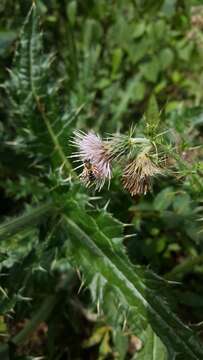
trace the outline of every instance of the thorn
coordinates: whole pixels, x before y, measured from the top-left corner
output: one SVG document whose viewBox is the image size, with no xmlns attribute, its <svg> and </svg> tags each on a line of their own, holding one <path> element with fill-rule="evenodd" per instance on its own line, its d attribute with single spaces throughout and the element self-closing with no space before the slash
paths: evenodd
<svg viewBox="0 0 203 360">
<path fill-rule="evenodd" d="M 73 169 L 74 171 L 82 167 L 85 167 L 83 166 L 85 165 L 81 164 L 79 165 Z"/>
<path fill-rule="evenodd" d="M 83 288 L 85 284 L 85 282 L 86 281 L 82 280 L 81 284 L 78 290 L 77 294 L 79 294 Z"/>
<path fill-rule="evenodd" d="M 100 301 L 98 299 L 97 304 L 96 306 L 97 308 L 98 317 L 100 314 Z"/>
<path fill-rule="evenodd" d="M 82 281 L 82 278 L 79 268 L 78 269 L 77 267 L 76 272 L 80 281 Z"/>
<path fill-rule="evenodd" d="M 103 210 L 106 211 L 107 211 L 108 206 L 110 202 L 110 201 L 109 199 L 105 205 L 104 204 Z"/>
<path fill-rule="evenodd" d="M 102 199 L 102 197 L 100 196 L 92 196 L 94 197 L 90 197 L 89 200 L 93 201 Z"/>
<path fill-rule="evenodd" d="M 121 224 L 125 227 L 131 227 L 135 225 L 131 223 L 127 224 L 129 223 L 125 223 Z"/>
<path fill-rule="evenodd" d="M 5 290 L 0 286 L 0 290 L 6 299 L 7 297 L 8 299 L 8 296 Z"/>
<path fill-rule="evenodd" d="M 125 239 L 130 238 L 138 235 L 136 234 L 138 233 L 134 233 L 132 234 L 124 235 L 124 237 Z"/>
<path fill-rule="evenodd" d="M 125 316 L 123 323 L 122 330 L 123 331 L 125 331 L 127 324 L 127 320 Z"/>
</svg>

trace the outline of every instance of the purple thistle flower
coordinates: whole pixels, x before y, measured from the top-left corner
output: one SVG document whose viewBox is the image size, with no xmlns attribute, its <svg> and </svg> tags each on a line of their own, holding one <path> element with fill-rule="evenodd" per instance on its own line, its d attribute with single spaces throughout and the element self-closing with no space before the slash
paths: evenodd
<svg viewBox="0 0 203 360">
<path fill-rule="evenodd" d="M 80 131 L 75 131 L 74 136 L 72 143 L 79 148 L 77 152 L 71 156 L 74 157 L 78 157 L 79 161 L 83 161 L 83 171 L 80 177 L 84 182 L 87 186 L 95 184 L 96 189 L 101 189 L 104 184 L 106 179 L 111 180 L 111 169 L 110 158 L 107 146 L 106 145 L 99 136 L 92 132 L 87 133 L 87 134 Z"/>
</svg>

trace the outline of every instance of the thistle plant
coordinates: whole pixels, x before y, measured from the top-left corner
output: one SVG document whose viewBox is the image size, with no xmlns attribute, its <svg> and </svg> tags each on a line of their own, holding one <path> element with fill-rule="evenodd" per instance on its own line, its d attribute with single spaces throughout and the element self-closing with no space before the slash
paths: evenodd
<svg viewBox="0 0 203 360">
<path fill-rule="evenodd" d="M 106 325 L 107 333 L 102 332 L 101 359 L 117 356 L 120 359 L 132 358 L 143 359 L 203 360 L 203 345 L 196 332 L 179 319 L 170 303 L 171 296 L 174 292 L 174 283 L 154 274 L 151 258 L 145 258 L 144 264 L 134 257 L 129 245 L 140 255 L 145 252 L 145 238 L 157 246 L 156 259 L 168 259 L 171 244 L 174 250 L 174 240 L 168 237 L 182 234 L 187 241 L 185 251 L 190 251 L 192 231 L 185 237 L 191 215 L 193 221 L 196 208 L 191 208 L 199 195 L 198 191 L 193 197 L 183 189 L 161 184 L 159 192 L 153 195 L 146 208 L 141 195 L 137 205 L 121 192 L 121 186 L 133 196 L 144 194 L 151 190 L 154 178 L 166 173 L 162 160 L 163 153 L 171 154 L 173 149 L 169 146 L 165 152 L 158 136 L 159 111 L 153 111 L 147 119 L 146 133 L 142 136 L 130 130 L 129 134 L 113 134 L 103 139 L 93 131 L 88 132 L 76 131 L 84 123 L 86 128 L 89 111 L 82 112 L 84 99 L 91 105 L 92 99 L 86 87 L 80 88 L 80 83 L 77 79 L 77 71 L 83 71 L 84 67 L 78 54 L 79 64 L 76 63 L 76 52 L 81 45 L 73 46 L 74 36 L 69 36 L 73 51 L 72 71 L 77 64 L 73 75 L 76 91 L 64 77 L 64 64 L 59 61 L 60 81 L 56 80 L 56 72 L 52 70 L 49 54 L 44 54 L 37 6 L 33 5 L 22 28 L 10 77 L 3 86 L 9 102 L 8 113 L 8 126 L 3 136 L 2 175 L 1 184 L 10 203 L 11 196 L 13 207 L 2 220 L 0 227 L 0 311 L 0 326 L 1 330 L 0 359 L 35 358 L 58 359 L 69 358 L 90 358 L 89 352 L 84 354 L 84 344 L 88 344 L 87 333 L 94 332 L 89 344 L 98 339 L 93 330 L 94 326 Z M 94 186 L 97 191 L 112 180 L 116 166 L 121 168 L 121 181 L 112 195 L 110 190 L 103 193 L 101 197 L 91 197 L 85 187 L 76 181 L 71 162 L 81 170 L 80 179 L 87 187 Z M 22 353 L 28 339 L 34 338 L 41 326 L 46 330 L 43 349 L 39 352 L 38 346 L 32 347 L 29 354 Z M 141 339 L 142 348 L 129 355 L 129 338 L 135 336 Z M 91 40 L 89 48 L 85 47 L 85 64 L 93 58 L 86 53 L 92 54 L 96 64 L 100 52 L 92 48 Z M 68 13 L 72 15 L 71 27 L 74 22 L 75 1 L 68 3 Z M 91 62 L 85 72 L 83 87 L 90 74 L 94 73 Z M 67 140 L 74 134 L 71 144 L 78 149 L 71 155 L 72 146 L 67 147 Z M 196 173 L 192 176 L 200 188 L 202 184 L 200 176 Z M 113 209 L 123 206 L 124 196 L 126 209 L 121 214 Z M 141 234 L 137 221 L 144 224 L 147 229 Z M 161 221 L 155 230 L 152 214 Z M 181 162 L 185 178 L 190 170 Z M 96 14 L 104 6 L 93 5 Z M 88 22 L 88 41 L 92 22 Z M 165 230 L 166 225 L 174 226 L 171 231 Z M 177 219 L 183 226 L 176 229 Z M 106 2 L 106 6 L 112 8 L 111 2 Z M 104 103 L 98 107 L 101 114 Z M 71 338 L 67 333 L 67 329 L 71 330 Z M 102 352 L 104 348 L 108 350 L 104 356 Z M 183 244 L 182 237 L 177 245 Z M 89 328 L 84 332 L 84 324 Z M 45 17 L 44 7 L 40 6 Z M 93 74 L 90 83 L 94 84 Z M 125 244 L 131 238 L 133 242 Z M 57 89 L 65 83 L 64 88 Z"/>
<path fill-rule="evenodd" d="M 112 175 L 112 169 L 114 165 L 116 166 L 120 165 L 122 169 L 122 182 L 124 189 L 130 192 L 131 196 L 146 194 L 147 192 L 152 190 L 152 181 L 155 176 L 163 174 L 164 170 L 159 165 L 159 156 L 157 152 L 157 148 L 153 141 L 153 145 L 147 137 L 133 137 L 133 134 L 125 135 L 116 134 L 102 141 L 99 136 L 92 132 L 86 133 L 76 131 L 72 143 L 74 146 L 78 147 L 78 151 L 74 153 L 71 157 L 82 163 L 75 169 L 82 167 L 83 169 L 80 177 L 87 187 L 94 186 L 96 190 L 101 190 L 107 178 L 110 182 Z M 152 160 L 154 146 L 156 149 L 156 163 Z"/>
</svg>

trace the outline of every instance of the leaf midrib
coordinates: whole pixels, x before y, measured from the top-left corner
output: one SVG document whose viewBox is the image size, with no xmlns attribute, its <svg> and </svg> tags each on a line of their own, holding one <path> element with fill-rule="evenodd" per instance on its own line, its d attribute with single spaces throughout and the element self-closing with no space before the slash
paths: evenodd
<svg viewBox="0 0 203 360">
<path fill-rule="evenodd" d="M 128 288 L 131 292 L 131 297 L 133 293 L 133 295 L 141 301 L 144 306 L 146 310 L 150 310 L 162 324 L 163 328 L 167 328 L 170 333 L 170 337 L 173 337 L 173 341 L 175 341 L 177 346 L 182 346 L 187 352 L 187 354 L 191 356 L 191 360 L 192 359 L 200 360 L 197 356 L 188 344 L 187 338 L 185 342 L 185 333 L 181 336 L 180 332 L 176 333 L 176 339 L 174 340 L 174 328 L 169 325 L 167 321 L 161 316 L 160 316 L 158 312 L 143 295 L 141 289 L 136 288 L 132 280 L 130 280 L 126 273 L 121 271 L 116 263 L 117 262 L 124 267 L 124 271 L 127 266 L 120 257 L 113 253 L 108 248 L 106 252 L 103 247 L 102 250 L 76 223 L 67 217 L 66 216 L 67 223 L 80 235 L 78 239 L 84 244 L 84 240 L 81 239 L 81 236 L 88 241 L 88 248 L 90 243 L 94 244 L 98 250 L 98 254 L 100 254 L 100 256 L 105 258 L 111 270 L 114 270 L 114 275 L 122 280 L 127 284 L 128 284 Z M 184 326 L 178 319 L 173 316 L 173 320 L 177 322 L 179 326 Z M 139 278 L 140 284 L 143 289 L 142 290 L 146 289 L 144 284 L 141 278 Z M 132 269 L 131 270 L 128 266 L 127 271 L 132 273 Z M 203 354 L 203 350 L 201 348 L 201 355 Z M 186 327 L 182 330 L 186 331 Z M 133 278 L 136 274 L 133 273 Z M 105 237 L 104 233 L 101 235 Z M 124 294 L 124 295 L 126 299 L 126 294 Z M 160 303 L 159 305 L 163 307 Z M 92 249 L 89 250 L 92 251 Z M 200 353 L 200 351 L 197 352 Z"/>
</svg>

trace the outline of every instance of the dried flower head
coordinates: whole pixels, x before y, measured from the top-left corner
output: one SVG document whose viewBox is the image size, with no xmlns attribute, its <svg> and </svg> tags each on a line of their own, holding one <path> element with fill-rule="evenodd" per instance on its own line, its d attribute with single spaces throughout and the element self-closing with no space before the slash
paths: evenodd
<svg viewBox="0 0 203 360">
<path fill-rule="evenodd" d="M 108 149 L 106 145 L 99 136 L 92 132 L 87 133 L 87 134 L 77 130 L 74 134 L 74 138 L 72 142 L 74 145 L 78 147 L 78 151 L 71 157 L 78 157 L 80 162 L 82 160 L 83 171 L 80 177 L 86 186 L 95 185 L 96 189 L 101 189 L 104 184 L 106 179 L 110 180 L 111 176 L 111 167 L 109 154 Z"/>
<path fill-rule="evenodd" d="M 125 167 L 123 177 L 122 179 L 124 188 L 128 190 L 132 196 L 143 194 L 145 194 L 152 189 L 152 180 L 153 176 L 157 175 L 162 173 L 162 171 L 159 167 L 154 164 L 150 158 L 146 153 L 147 152 L 143 152 L 138 155 L 136 159 L 133 160 Z"/>
</svg>

